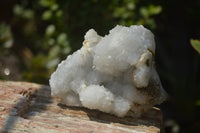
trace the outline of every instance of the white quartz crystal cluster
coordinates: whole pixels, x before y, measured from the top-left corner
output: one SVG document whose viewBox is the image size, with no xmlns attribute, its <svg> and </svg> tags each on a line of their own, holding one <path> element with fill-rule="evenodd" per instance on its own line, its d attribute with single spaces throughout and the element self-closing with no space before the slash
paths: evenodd
<svg viewBox="0 0 200 133">
<path fill-rule="evenodd" d="M 90 29 L 85 35 L 83 45 L 80 49 L 71 55 L 68 56 L 66 60 L 62 61 L 58 66 L 57 70 L 51 75 L 50 82 L 51 92 L 52 96 L 61 98 L 63 103 L 70 106 L 82 106 L 91 109 L 95 109 L 122 117 L 126 115 L 129 110 L 133 112 L 135 115 L 139 115 L 156 104 L 159 104 L 164 101 L 166 95 L 154 66 L 155 46 L 154 37 L 151 32 L 142 26 L 135 26 L 126 27 L 118 25 L 109 32 L 109 34 L 104 37 L 99 36 L 94 29 Z"/>
</svg>

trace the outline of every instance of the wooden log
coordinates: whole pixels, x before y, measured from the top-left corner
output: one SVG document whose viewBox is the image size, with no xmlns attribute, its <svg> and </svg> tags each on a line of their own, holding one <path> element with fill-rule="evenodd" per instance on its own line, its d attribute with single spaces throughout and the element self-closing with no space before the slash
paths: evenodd
<svg viewBox="0 0 200 133">
<path fill-rule="evenodd" d="M 79 107 L 71 107 L 63 105 L 59 103 L 59 99 L 50 96 L 51 91 L 49 86 L 42 85 L 33 83 L 21 82 L 4 81 L 0 81 L 0 132 L 5 132 L 20 133 L 24 132 L 35 133 L 74 133 L 90 133 L 95 132 L 110 133 L 108 132 L 117 133 L 133 133 L 137 132 L 156 133 L 161 132 L 162 118 L 162 114 L 160 109 L 154 107 L 145 114 L 138 118 L 135 118 L 130 115 L 123 118 L 121 118 L 95 110 L 90 110 L 85 108 Z"/>
</svg>

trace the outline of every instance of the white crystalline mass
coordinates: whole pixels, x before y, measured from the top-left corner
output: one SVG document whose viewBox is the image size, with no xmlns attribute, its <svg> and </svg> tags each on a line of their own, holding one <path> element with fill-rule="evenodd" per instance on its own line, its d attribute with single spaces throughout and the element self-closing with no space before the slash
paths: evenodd
<svg viewBox="0 0 200 133">
<path fill-rule="evenodd" d="M 155 44 L 153 34 L 148 30 L 142 26 L 133 26 L 129 27 L 117 26 L 111 30 L 109 34 L 104 37 L 98 35 L 95 30 L 91 29 L 86 33 L 82 48 L 71 55 L 67 57 L 68 58 L 59 64 L 57 69 L 51 76 L 50 83 L 52 96 L 58 97 L 62 99 L 62 103 L 72 106 L 82 106 L 91 109 L 95 109 L 122 117 L 126 115 L 129 110 L 135 113 L 136 116 L 139 115 L 156 104 L 159 104 L 164 101 L 166 95 L 154 66 Z"/>
</svg>

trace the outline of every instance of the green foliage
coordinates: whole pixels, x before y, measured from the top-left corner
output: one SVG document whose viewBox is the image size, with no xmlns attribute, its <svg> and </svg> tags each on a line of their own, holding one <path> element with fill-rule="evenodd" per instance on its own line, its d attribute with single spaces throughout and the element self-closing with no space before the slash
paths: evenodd
<svg viewBox="0 0 200 133">
<path fill-rule="evenodd" d="M 74 0 L 36 0 L 30 1 L 24 0 L 20 0 L 13 8 L 14 17 L 12 25 L 13 33 L 15 40 L 13 48 L 14 52 L 19 58 L 24 58 L 21 61 L 23 68 L 23 75 L 25 80 L 39 82 L 43 83 L 47 83 L 50 75 L 55 69 L 58 63 L 63 59 L 71 52 L 81 47 L 81 42 L 82 42 L 84 33 L 90 28 L 94 28 L 101 34 L 106 34 L 108 30 L 112 28 L 117 24 L 128 26 L 135 24 L 141 24 L 152 29 L 156 27 L 156 24 L 154 20 L 154 16 L 159 14 L 162 10 L 162 6 L 155 4 L 155 5 L 150 1 L 126 0 L 112 0 L 108 1 L 104 0 L 90 0 L 86 1 Z M 20 53 L 28 53 L 28 55 L 24 55 Z M 16 49 L 20 51 L 16 53 Z"/>
<path fill-rule="evenodd" d="M 67 31 L 65 23 L 65 19 L 63 16 L 63 11 L 62 4 L 58 5 L 59 4 L 57 0 L 48 0 L 30 1 L 22 0 L 17 4 L 13 7 L 14 16 L 15 14 L 13 27 L 18 29 L 20 26 L 20 31 L 19 31 L 15 42 L 15 46 L 19 45 L 26 48 L 31 53 L 29 57 L 24 57 L 24 61 L 22 62 L 24 67 L 24 77 L 26 80 L 38 82 L 43 83 L 47 83 L 50 75 L 55 69 L 58 63 L 65 57 L 70 53 L 71 49 L 70 44 L 69 46 L 68 36 L 66 32 Z"/>
<path fill-rule="evenodd" d="M 141 3 L 139 1 L 135 0 L 129 0 L 125 1 L 122 1 L 119 5 L 119 2 L 116 3 L 116 7 L 113 10 L 113 16 L 118 19 L 119 19 L 119 24 L 129 26 L 135 24 L 140 25 L 144 25 L 152 29 L 156 28 L 156 24 L 152 16 L 157 15 L 162 12 L 162 7 L 158 5 L 149 4 L 140 6 Z"/>
<path fill-rule="evenodd" d="M 198 40 L 191 39 L 190 42 L 193 48 L 200 54 L 200 41 Z"/>
<path fill-rule="evenodd" d="M 3 49 L 7 49 L 12 47 L 13 43 L 13 39 L 11 31 L 10 26 L 4 23 L 0 23 L 0 47 L 1 49 L 0 50 Z M 1 51 L 0 52 L 4 52 L 5 51 Z"/>
</svg>

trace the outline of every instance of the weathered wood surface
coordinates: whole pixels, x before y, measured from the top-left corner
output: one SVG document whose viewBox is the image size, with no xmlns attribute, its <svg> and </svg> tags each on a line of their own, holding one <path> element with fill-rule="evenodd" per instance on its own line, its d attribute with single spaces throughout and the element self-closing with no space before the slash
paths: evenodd
<svg viewBox="0 0 200 133">
<path fill-rule="evenodd" d="M 90 133 L 95 132 L 110 133 L 123 133 L 140 132 L 155 133 L 160 132 L 162 121 L 162 114 L 160 110 L 156 108 L 153 108 L 148 112 L 139 118 L 134 118 L 130 116 L 126 116 L 125 118 L 121 118 L 98 111 L 75 107 L 70 107 L 60 104 L 59 103 L 59 99 L 54 98 L 50 96 L 50 87 L 33 83 L 20 82 L 0 81 L 0 132 L 23 133 L 21 132 L 36 133 L 71 133 L 75 132 L 80 133 Z"/>
</svg>

